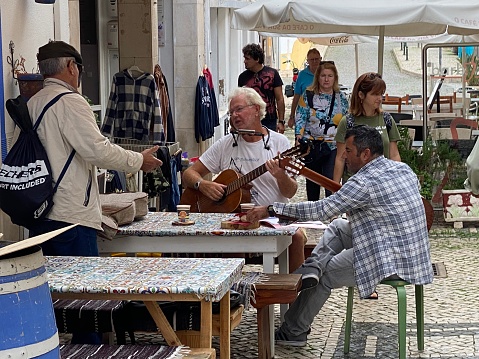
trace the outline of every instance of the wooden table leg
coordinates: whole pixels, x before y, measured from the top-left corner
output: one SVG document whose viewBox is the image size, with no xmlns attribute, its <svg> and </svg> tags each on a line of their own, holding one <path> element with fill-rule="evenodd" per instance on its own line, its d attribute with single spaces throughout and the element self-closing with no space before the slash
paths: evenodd
<svg viewBox="0 0 479 359">
<path fill-rule="evenodd" d="M 261 308 L 257 308 L 257 316 L 258 338 L 258 359 L 269 359 L 273 358 L 273 354 L 270 349 L 275 347 L 271 345 L 271 340 L 270 335 L 271 331 L 270 314 L 271 311 L 274 310 L 273 305 L 267 305 Z"/>
<path fill-rule="evenodd" d="M 212 302 L 203 300 L 201 302 L 201 308 L 200 339 L 200 348 L 211 348 L 212 344 Z"/>
<path fill-rule="evenodd" d="M 229 359 L 231 354 L 230 343 L 231 332 L 230 313 L 230 291 L 228 291 L 223 297 L 220 302 L 220 359 Z"/>
<path fill-rule="evenodd" d="M 170 324 L 156 301 L 144 301 L 145 305 L 160 331 L 169 346 L 178 346 L 182 345 L 181 342 L 172 328 Z"/>
</svg>

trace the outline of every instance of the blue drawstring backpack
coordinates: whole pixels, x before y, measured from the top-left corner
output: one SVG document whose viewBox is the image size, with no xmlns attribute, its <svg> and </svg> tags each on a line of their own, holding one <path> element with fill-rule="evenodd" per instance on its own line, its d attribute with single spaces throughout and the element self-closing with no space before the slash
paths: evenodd
<svg viewBox="0 0 479 359">
<path fill-rule="evenodd" d="M 72 151 L 54 187 L 51 168 L 47 154 L 38 136 L 36 131 L 47 110 L 63 96 L 72 92 L 66 92 L 58 95 L 46 105 L 33 126 L 25 100 L 20 96 L 14 99 L 7 99 L 6 106 L 8 112 L 21 131 L 18 139 L 10 150 L 0 168 L 0 208 L 11 217 L 13 223 L 27 228 L 39 221 L 44 219 L 53 206 L 53 196 L 59 184 L 71 162 L 75 154 L 75 150 Z"/>
</svg>

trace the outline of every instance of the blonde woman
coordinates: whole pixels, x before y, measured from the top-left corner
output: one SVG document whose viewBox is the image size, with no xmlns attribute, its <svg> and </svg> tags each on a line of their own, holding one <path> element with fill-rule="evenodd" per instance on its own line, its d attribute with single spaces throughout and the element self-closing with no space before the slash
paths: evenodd
<svg viewBox="0 0 479 359">
<path fill-rule="evenodd" d="M 305 159 L 305 163 L 306 167 L 331 179 L 333 178 L 333 173 L 336 155 L 336 144 L 334 138 L 339 120 L 347 113 L 349 105 L 347 99 L 347 95 L 339 90 L 339 81 L 337 69 L 332 61 L 322 61 L 316 71 L 313 83 L 304 92 L 299 101 L 296 116 L 295 135 L 297 140 L 304 138 L 312 141 L 313 146 L 309 155 Z M 320 185 L 308 180 L 306 182 L 307 197 L 309 201 L 318 200 L 320 195 Z M 326 197 L 332 193 L 328 190 L 326 190 Z"/>
</svg>

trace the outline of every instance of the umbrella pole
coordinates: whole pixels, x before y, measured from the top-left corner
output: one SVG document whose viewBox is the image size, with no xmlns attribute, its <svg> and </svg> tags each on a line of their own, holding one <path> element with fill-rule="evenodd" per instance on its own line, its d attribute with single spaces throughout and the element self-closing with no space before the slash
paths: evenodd
<svg viewBox="0 0 479 359">
<path fill-rule="evenodd" d="M 385 28 L 384 26 L 380 26 L 378 42 L 378 73 L 382 75 L 383 75 L 383 67 L 384 47 Z"/>
<path fill-rule="evenodd" d="M 355 51 L 355 64 L 356 74 L 356 78 L 359 78 L 359 67 L 358 50 L 358 44 L 356 44 L 354 45 Z"/>
<path fill-rule="evenodd" d="M 462 59 L 462 105 L 463 109 L 462 113 L 464 118 L 468 117 L 469 113 L 468 114 L 468 109 L 465 108 L 466 99 L 467 95 L 466 88 L 466 47 L 462 45 L 461 49 L 462 53 L 461 61 Z M 464 35 L 462 38 L 462 42 L 464 43 Z"/>
</svg>

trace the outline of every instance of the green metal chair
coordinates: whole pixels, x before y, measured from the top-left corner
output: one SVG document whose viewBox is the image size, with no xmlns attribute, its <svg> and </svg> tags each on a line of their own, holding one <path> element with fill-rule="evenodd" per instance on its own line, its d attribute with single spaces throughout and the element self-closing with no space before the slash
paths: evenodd
<svg viewBox="0 0 479 359">
<path fill-rule="evenodd" d="M 398 302 L 398 341 L 399 359 L 406 359 L 406 311 L 407 307 L 405 286 L 412 284 L 403 280 L 384 280 L 379 284 L 390 285 L 396 289 Z M 418 351 L 424 350 L 424 294 L 423 285 L 415 285 L 416 315 Z M 350 341 L 352 322 L 353 301 L 354 293 L 354 287 L 349 287 L 348 292 L 347 307 L 345 333 L 344 346 L 344 354 L 348 353 L 350 348 Z"/>
</svg>

